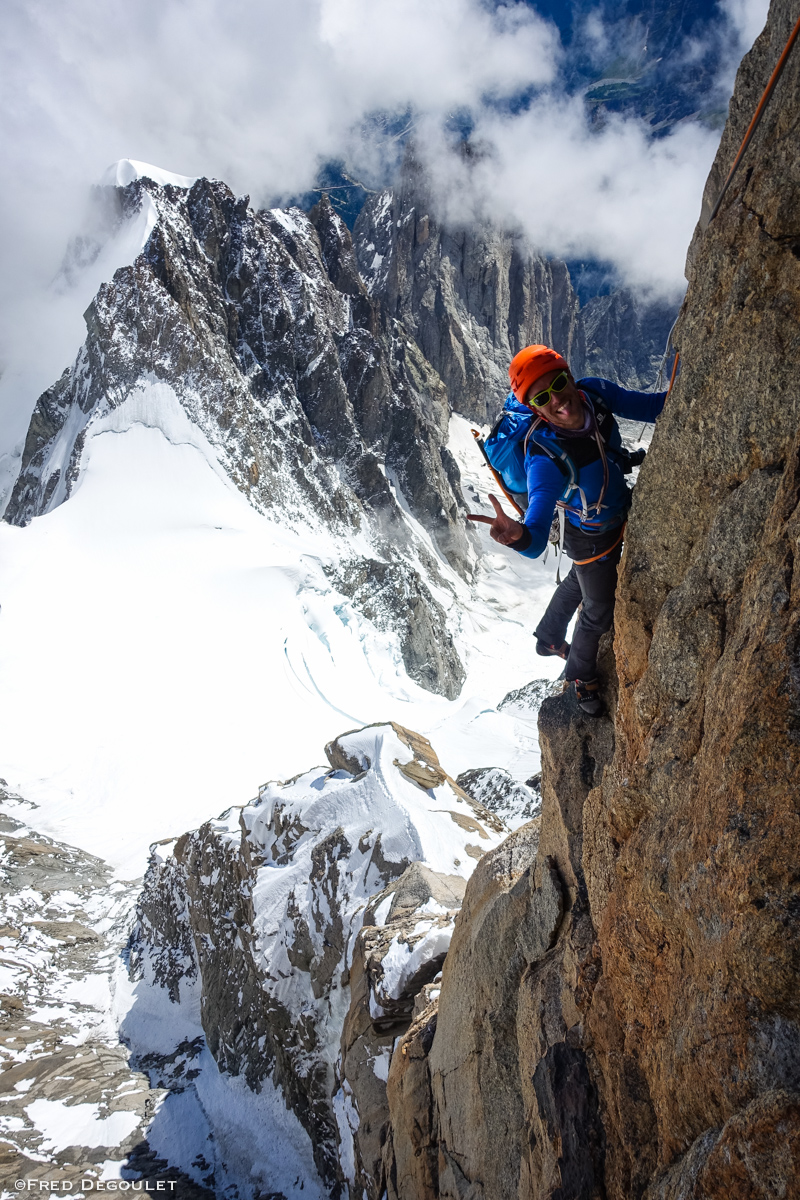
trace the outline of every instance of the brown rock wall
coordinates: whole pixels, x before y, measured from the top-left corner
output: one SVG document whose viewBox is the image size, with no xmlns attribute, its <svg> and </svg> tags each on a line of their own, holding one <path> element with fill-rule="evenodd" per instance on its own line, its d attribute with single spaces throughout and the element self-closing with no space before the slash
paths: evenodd
<svg viewBox="0 0 800 1200">
<path fill-rule="evenodd" d="M 438 998 L 439 985 L 432 982 L 439 975 L 444 955 L 429 957 L 408 981 L 400 996 L 385 995 L 383 958 L 397 939 L 412 945 L 421 938 L 420 921 L 427 927 L 449 927 L 463 899 L 466 884 L 462 877 L 437 873 L 416 861 L 372 898 L 364 911 L 364 922 L 356 937 L 349 974 L 350 1004 L 343 1024 L 338 1072 L 343 1088 L 359 1119 L 352 1133 L 354 1168 L 351 1192 L 369 1200 L 381 1200 L 387 1188 L 386 1169 L 388 1163 L 391 1175 L 407 1173 L 408 1141 L 398 1133 L 400 1164 L 396 1168 L 386 1147 L 390 1120 L 386 1075 L 376 1071 L 376 1061 L 391 1059 L 394 1040 L 411 1029 L 400 1055 L 394 1055 L 393 1062 L 404 1067 L 411 1043 L 414 1062 L 424 1061 L 434 1035 L 436 1004 L 429 999 L 432 988 Z M 424 1112 L 420 1109 L 419 1079 L 404 1081 L 402 1106 L 408 1119 L 413 1158 L 417 1153 L 421 1135 L 415 1131 L 431 1124 L 430 1103 Z M 404 731 L 430 759 L 438 760 L 428 742 L 409 731 Z M 444 910 L 437 916 L 424 917 L 425 905 L 433 901 Z M 382 924 L 376 925 L 376 910 L 391 901 Z M 332 757 L 343 748 L 336 741 L 329 748 Z M 418 1025 L 421 1010 L 431 1026 Z"/>
<path fill-rule="evenodd" d="M 797 147 L 800 54 L 794 55 L 717 218 L 694 242 L 688 295 L 677 333 L 683 365 L 638 484 L 620 577 L 615 645 L 620 687 L 615 761 L 587 805 L 584 864 L 603 963 L 603 986 L 595 994 L 588 1026 L 607 1099 L 625 1092 L 622 1061 L 634 1061 L 653 1106 L 656 1169 L 683 1183 L 651 1183 L 648 1197 L 788 1195 L 797 1171 L 777 1168 L 775 1191 L 758 1179 L 757 1150 L 780 1126 L 790 1141 L 780 1152 L 789 1164 L 800 1077 L 799 942 L 796 914 L 800 905 L 800 818 L 797 811 L 800 752 L 799 589 L 794 563 L 800 541 L 800 409 L 795 378 L 800 354 L 800 158 Z M 775 0 L 767 28 L 741 69 L 736 102 L 712 180 L 724 178 L 748 118 L 796 18 L 783 0 Z M 609 1194 L 640 1195 L 635 1166 L 642 1153 L 642 1128 L 609 1102 L 603 1110 L 609 1144 Z"/>
<path fill-rule="evenodd" d="M 439 1194 L 439 1157 L 437 1112 L 434 1105 L 428 1057 L 435 1033 L 438 1017 L 438 1002 L 433 1002 L 419 1014 L 393 1055 L 387 1086 L 388 1105 L 392 1118 L 384 1151 L 385 1175 L 387 1200 L 400 1200 L 404 1197 L 414 1197 L 418 1200 L 434 1200 Z"/>
<path fill-rule="evenodd" d="M 584 1019 L 600 971 L 581 864 L 582 816 L 585 800 L 614 750 L 611 720 L 592 721 L 580 716 L 569 693 L 544 702 L 540 727 L 544 783 L 542 817 L 518 830 L 481 861 L 468 885 L 444 968 L 438 1010 L 424 1010 L 394 1051 L 387 1086 L 391 1125 L 384 1155 L 389 1200 L 431 1200 L 435 1197 L 510 1200 L 549 1195 L 584 1200 L 602 1197 L 605 1148 L 598 1089 L 586 1042 Z"/>
<path fill-rule="evenodd" d="M 469 884 L 445 966 L 432 1045 L 424 1048 L 419 1019 L 396 1051 L 390 1068 L 388 1162 L 391 1200 L 467 1197 L 478 1200 L 749 1200 L 800 1196 L 800 811 L 800 577 L 794 566 L 800 547 L 800 141 L 800 48 L 792 58 L 720 212 L 690 248 L 690 286 L 677 332 L 683 365 L 639 479 L 620 573 L 614 651 L 605 694 L 614 721 L 580 719 L 568 695 L 546 699 L 540 713 L 543 803 L 538 851 L 517 874 L 511 865 L 517 834 L 483 860 Z M 766 30 L 740 69 L 730 120 L 707 189 L 707 212 L 797 16 L 787 0 L 774 0 Z"/>
<path fill-rule="evenodd" d="M 439 1196 L 459 1197 L 467 1183 L 479 1186 L 493 1177 L 498 1195 L 517 1196 L 521 1160 L 527 1141 L 524 1097 L 522 1091 L 523 1056 L 519 1042 L 517 1011 L 520 980 L 526 969 L 552 946 L 563 914 L 563 887 L 554 866 L 535 857 L 539 835 L 535 822 L 514 833 L 498 851 L 482 860 L 468 886 L 444 969 L 436 1033 L 430 1056 L 432 1088 L 439 1124 Z"/>
</svg>

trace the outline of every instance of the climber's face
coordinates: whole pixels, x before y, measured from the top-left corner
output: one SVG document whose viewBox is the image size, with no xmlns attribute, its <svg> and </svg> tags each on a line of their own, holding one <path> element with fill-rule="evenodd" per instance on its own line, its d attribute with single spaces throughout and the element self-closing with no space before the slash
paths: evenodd
<svg viewBox="0 0 800 1200">
<path fill-rule="evenodd" d="M 585 420 L 585 409 L 572 375 L 568 373 L 568 381 L 561 391 L 551 393 L 551 398 L 547 404 L 533 410 L 539 415 L 543 417 L 554 426 L 569 429 L 581 429 Z M 537 394 L 547 389 L 551 384 L 562 373 L 563 369 L 555 369 L 538 378 L 533 389 Z"/>
</svg>

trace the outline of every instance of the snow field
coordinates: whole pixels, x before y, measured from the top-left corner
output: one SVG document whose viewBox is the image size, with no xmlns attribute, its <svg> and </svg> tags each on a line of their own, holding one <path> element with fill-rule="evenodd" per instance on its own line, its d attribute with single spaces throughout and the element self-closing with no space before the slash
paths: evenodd
<svg viewBox="0 0 800 1200">
<path fill-rule="evenodd" d="M 24 1109 L 29 1118 L 45 1136 L 39 1148 L 44 1153 L 64 1150 L 71 1146 L 108 1147 L 116 1146 L 133 1132 L 140 1122 L 140 1115 L 134 1112 L 115 1112 L 104 1118 L 99 1116 L 99 1104 L 78 1104 L 68 1105 L 58 1100 L 53 1101 L 41 1098 L 35 1101 Z"/>
<path fill-rule="evenodd" d="M 308 1136 L 291 1110 L 287 1109 L 283 1094 L 266 1079 L 258 1093 L 252 1092 L 242 1078 L 221 1074 L 210 1052 L 205 1049 L 196 1061 L 200 1071 L 191 1090 L 167 1095 L 148 1131 L 148 1142 L 155 1152 L 180 1168 L 200 1183 L 209 1170 L 201 1164 L 214 1165 L 217 1189 L 229 1182 L 233 1185 L 250 1184 L 255 1195 L 264 1190 L 281 1192 L 290 1200 L 325 1200 L 328 1194 L 317 1173 Z"/>
<path fill-rule="evenodd" d="M 468 671 L 466 686 L 454 703 L 424 691 L 405 676 L 395 637 L 377 632 L 328 581 L 322 564 L 370 547 L 358 538 L 344 545 L 320 528 L 286 527 L 255 512 L 221 472 L 210 448 L 162 384 L 139 391 L 88 435 L 80 484 L 69 501 L 22 529 L 0 523 L 0 719 L 4 732 L 0 771 L 12 787 L 39 805 L 37 828 L 110 861 L 125 878 L 143 874 L 149 843 L 195 827 L 209 816 L 254 794 L 263 778 L 288 778 L 322 759 L 322 745 L 345 729 L 391 718 L 428 736 L 451 775 L 474 766 L 503 765 L 521 779 L 539 768 L 534 727 L 522 718 L 497 713 L 495 705 L 510 688 L 556 669 L 556 664 L 535 658 L 530 628 L 550 591 L 549 569 L 491 552 L 489 565 L 504 568 L 482 578 L 475 596 L 457 579 L 457 641 Z M 456 436 L 454 450 L 462 461 L 466 453 Z"/>
</svg>

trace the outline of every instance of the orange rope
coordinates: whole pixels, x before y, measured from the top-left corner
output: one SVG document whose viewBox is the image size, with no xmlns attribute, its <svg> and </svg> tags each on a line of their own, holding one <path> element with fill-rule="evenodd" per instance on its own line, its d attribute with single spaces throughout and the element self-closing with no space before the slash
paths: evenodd
<svg viewBox="0 0 800 1200">
<path fill-rule="evenodd" d="M 609 547 L 600 554 L 586 560 L 575 561 L 573 565 L 587 565 L 608 555 L 623 539 L 627 522 L 624 522 L 621 532 L 617 540 Z"/>
<path fill-rule="evenodd" d="M 676 352 L 667 393 L 667 398 L 671 392 L 675 381 L 678 365 L 680 358 L 680 352 Z"/>
<path fill-rule="evenodd" d="M 706 227 L 714 219 L 718 212 L 725 194 L 740 164 L 765 110 L 767 104 L 782 73 L 792 49 L 800 33 L 800 16 L 791 33 L 765 88 L 745 134 L 733 164 L 712 208 Z M 674 382 L 680 354 L 677 353 L 674 363 L 667 395 L 671 392 Z"/>
<path fill-rule="evenodd" d="M 800 17 L 793 30 L 770 78 L 744 137 L 737 155 L 710 214 L 708 224 L 712 221 L 716 215 L 726 191 L 740 163 L 758 124 L 768 101 L 783 70 L 789 54 L 800 32 Z"/>
</svg>

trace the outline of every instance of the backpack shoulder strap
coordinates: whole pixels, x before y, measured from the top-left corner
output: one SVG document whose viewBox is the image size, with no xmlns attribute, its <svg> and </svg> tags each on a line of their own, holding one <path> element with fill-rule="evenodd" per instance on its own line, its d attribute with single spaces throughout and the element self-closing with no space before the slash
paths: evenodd
<svg viewBox="0 0 800 1200">
<path fill-rule="evenodd" d="M 534 436 L 536 430 L 544 424 L 541 418 L 537 418 L 533 423 L 526 436 L 524 444 L 525 453 L 547 456 L 566 479 L 574 484 L 577 476 L 574 466 L 568 454 L 556 443 L 552 446 L 545 441 L 541 441 Z"/>
<path fill-rule="evenodd" d="M 630 474 L 634 466 L 640 465 L 644 458 L 646 451 L 631 452 L 622 444 L 618 449 L 605 444 L 605 452 L 620 468 L 624 474 Z M 607 442 L 607 433 L 600 427 L 605 424 L 609 417 L 613 420 L 611 410 L 594 389 L 585 387 L 581 388 L 590 396 L 596 416 L 597 425 L 600 430 L 604 443 Z"/>
<path fill-rule="evenodd" d="M 580 390 L 585 392 L 591 399 L 596 410 L 599 409 L 605 412 L 610 412 L 608 406 L 603 399 L 601 394 L 595 389 L 590 387 L 585 384 L 580 384 Z"/>
<path fill-rule="evenodd" d="M 598 427 L 601 431 L 602 436 L 606 441 L 606 432 L 603 427 L 605 426 L 609 419 L 613 420 L 613 415 L 610 408 L 597 391 L 589 387 L 582 386 L 580 390 L 586 393 L 591 402 L 591 406 L 594 412 L 595 420 Z"/>
</svg>

